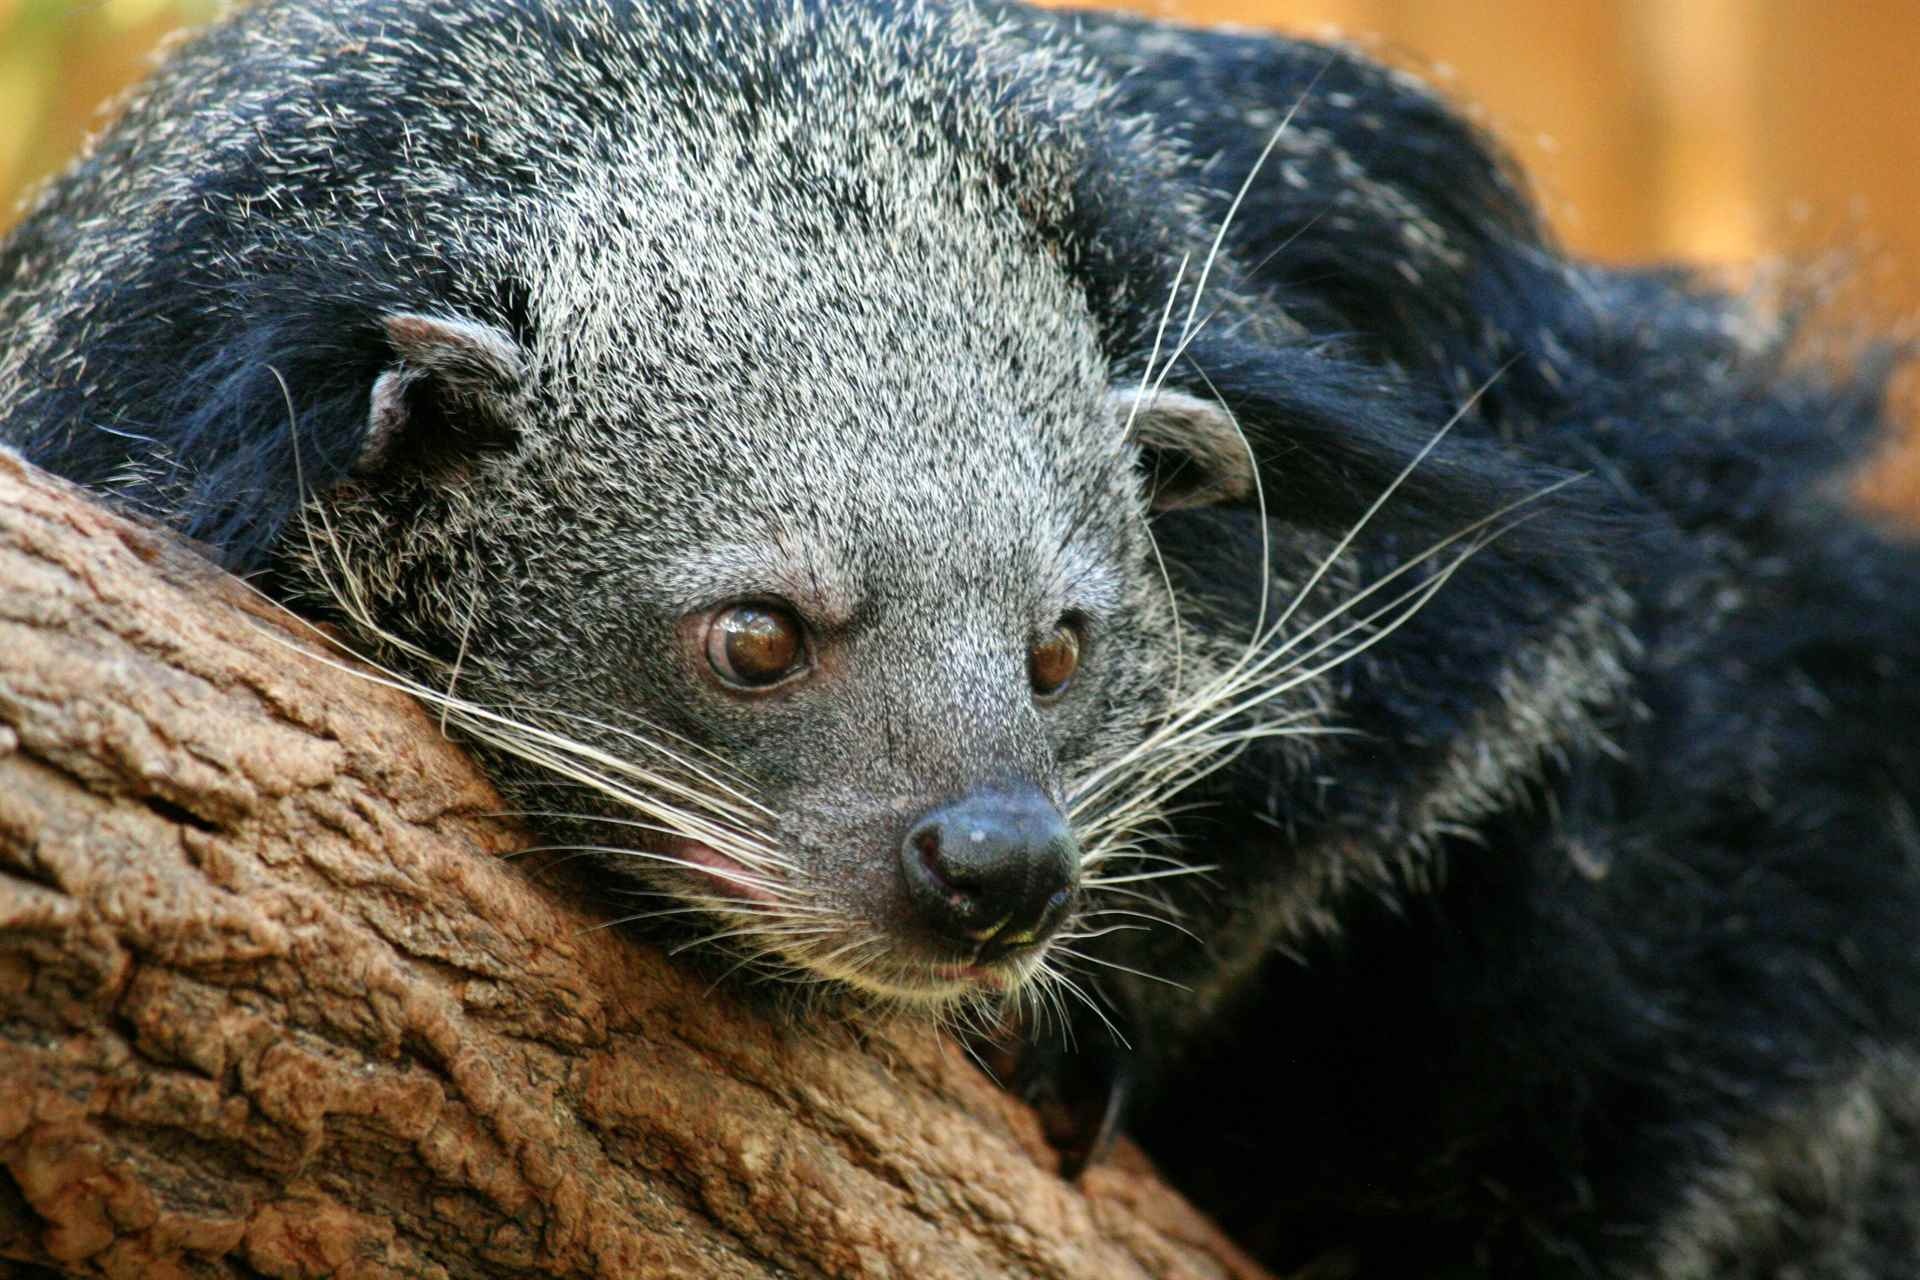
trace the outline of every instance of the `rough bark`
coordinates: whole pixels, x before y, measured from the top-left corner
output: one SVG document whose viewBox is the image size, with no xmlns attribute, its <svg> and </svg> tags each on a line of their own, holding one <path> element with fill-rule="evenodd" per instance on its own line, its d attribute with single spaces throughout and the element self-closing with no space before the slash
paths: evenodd
<svg viewBox="0 0 1920 1280">
<path fill-rule="evenodd" d="M 194 1276 L 1255 1276 L 1258 1272 L 1127 1152 L 1072 1186 L 1059 1179 L 1035 1118 L 938 1037 L 917 1028 L 793 1028 L 754 1015 L 498 857 L 521 842 L 484 779 L 414 702 L 311 655 L 323 646 L 172 538 L 105 512 L 74 490 L 0 454 L 0 1178 L 0 1275 Z"/>
</svg>

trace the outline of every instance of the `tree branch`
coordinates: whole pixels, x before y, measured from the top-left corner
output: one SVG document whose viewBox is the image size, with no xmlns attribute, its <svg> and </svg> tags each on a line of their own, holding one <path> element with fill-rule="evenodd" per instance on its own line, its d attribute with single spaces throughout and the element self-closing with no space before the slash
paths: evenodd
<svg viewBox="0 0 1920 1280">
<path fill-rule="evenodd" d="M 0 1274 L 139 1277 L 318 1276 L 1258 1276 L 1258 1271 L 1127 1152 L 1074 1186 L 1060 1181 L 1033 1114 L 992 1086 L 955 1048 L 919 1028 L 795 1028 L 759 1018 L 498 858 L 524 843 L 483 778 L 413 700 L 299 652 L 319 645 L 174 538 L 105 512 L 76 491 L 0 451 L 0 1155 Z"/>
</svg>

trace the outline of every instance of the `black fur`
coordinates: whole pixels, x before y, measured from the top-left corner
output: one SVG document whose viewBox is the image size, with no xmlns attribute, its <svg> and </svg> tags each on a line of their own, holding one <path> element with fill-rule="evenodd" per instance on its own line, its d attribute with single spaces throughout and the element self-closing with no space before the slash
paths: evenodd
<svg viewBox="0 0 1920 1280">
<path fill-rule="evenodd" d="M 1633 600 L 1632 701 L 1606 725 L 1614 750 L 1572 754 L 1496 816 L 1441 839 L 1431 882 L 1348 891 L 1335 935 L 1270 951 L 1196 1034 L 1182 991 L 1136 983 L 1123 998 L 1140 1059 L 1114 1067 L 1138 1081 L 1131 1128 L 1174 1179 L 1280 1270 L 1318 1262 L 1314 1276 L 1907 1276 L 1920 1264 L 1920 1133 L 1910 1104 L 1888 1103 L 1876 1170 L 1862 1182 L 1759 1213 L 1705 1271 L 1684 1269 L 1661 1225 L 1745 1144 L 1770 1142 L 1784 1166 L 1825 1160 L 1829 1134 L 1792 1116 L 1886 1048 L 1912 1050 L 1920 1020 L 1920 555 L 1866 527 L 1845 502 L 1846 476 L 1881 430 L 1889 352 L 1866 352 L 1848 372 L 1790 361 L 1790 332 L 1743 349 L 1740 305 L 1676 273 L 1615 272 L 1570 261 L 1553 249 L 1487 143 L 1422 90 L 1362 62 L 1309 45 L 1214 33 L 1165 42 L 1133 20 L 1065 18 L 1127 73 L 1128 106 L 1180 125 L 1219 215 L 1268 136 L 1248 123 L 1296 111 L 1291 129 L 1323 136 L 1299 185 L 1267 181 L 1241 210 L 1230 239 L 1262 290 L 1349 356 L 1352 373 L 1199 344 L 1186 375 L 1270 431 L 1276 512 L 1373 494 L 1413 433 L 1490 378 L 1451 464 L 1497 488 L 1526 487 L 1516 468 L 1587 472 L 1579 562 L 1512 560 L 1450 587 L 1378 652 L 1345 669 L 1341 719 L 1367 735 L 1304 777 L 1261 748 L 1209 783 L 1180 843 L 1219 871 L 1188 905 L 1200 945 L 1157 944 L 1133 963 L 1191 983 L 1230 960 L 1208 942 L 1304 846 L 1376 835 L 1520 634 L 1580 599 L 1587 571 L 1601 572 Z M 1390 206 L 1349 196 L 1332 157 L 1340 153 L 1435 224 L 1459 254 L 1457 267 L 1429 260 L 1409 287 Z M 1162 549 L 1227 592 L 1221 542 L 1245 523 L 1198 512 L 1162 520 Z M 1495 500 L 1469 482 L 1417 491 L 1441 529 Z M 1323 398 L 1330 436 L 1343 420 L 1366 429 L 1357 459 L 1326 439 L 1279 453 Z M 1410 548 L 1397 529 L 1370 551 L 1379 569 Z M 1364 379 L 1390 382 L 1401 401 L 1360 390 Z M 1894 1089 L 1920 1090 L 1911 1059 Z"/>
<path fill-rule="evenodd" d="M 1613 271 L 1570 260 L 1552 244 L 1495 149 L 1430 94 L 1400 76 L 1316 44 L 995 7 L 1008 39 L 1076 52 L 1116 86 L 1089 129 L 1071 202 L 1034 219 L 1088 296 L 1115 368 L 1141 372 L 1181 253 L 1202 253 L 1248 172 L 1263 173 L 1232 221 L 1205 328 L 1173 366 L 1168 385 L 1233 409 L 1258 458 L 1270 523 L 1245 505 L 1163 514 L 1154 530 L 1182 598 L 1209 601 L 1222 635 L 1244 634 L 1256 608 L 1262 536 L 1337 538 L 1431 445 L 1356 543 L 1356 581 L 1367 583 L 1434 542 L 1516 503 L 1521 521 L 1476 553 L 1405 626 L 1327 679 L 1338 737 L 1304 759 L 1289 742 L 1253 745 L 1188 796 L 1172 846 L 1217 871 L 1166 889 L 1198 941 L 1163 932 L 1106 939 L 1104 957 L 1194 989 L 1104 975 L 1126 1048 L 1081 1027 L 1093 1074 L 1034 1051 L 1059 1094 L 1129 1084 L 1125 1125 L 1181 1187 L 1276 1268 L 1353 1276 L 1908 1276 L 1920 1249 L 1920 946 L 1920 554 L 1869 527 L 1844 502 L 1846 474 L 1881 428 L 1889 353 L 1867 353 L 1847 369 L 1794 361 L 1787 330 L 1751 337 L 1746 307 L 1676 273 Z M 475 288 L 457 269 L 461 245 L 413 243 L 400 191 L 392 222 L 314 241 L 291 237 L 238 269 L 216 209 L 265 195 L 243 157 L 215 157 L 200 177 L 208 211 L 139 247 L 137 271 L 105 279 L 81 344 L 99 377 L 86 385 L 49 374 L 0 427 L 29 457 L 172 521 L 243 571 L 268 567 L 303 494 L 344 480 L 365 434 L 367 388 L 393 357 L 376 317 L 451 301 L 514 334 L 528 322 L 514 287 Z M 1430 821 L 1420 805 L 1499 700 L 1496 683 L 1589 613 L 1596 621 L 1568 641 L 1581 672 L 1623 663 L 1624 689 L 1592 705 L 1593 730 L 1552 737 L 1472 814 Z M 0 325 L 18 323 L 37 270 L 69 250 L 99 185 L 136 161 L 113 136 L 0 250 Z M 1319 907 L 1332 923 L 1289 924 L 1293 885 L 1353 850 L 1385 869 L 1347 874 Z M 766 111 L 790 107 L 791 70 L 773 58 L 731 87 Z M 1851 1088 L 1876 1120 L 1874 1145 L 1832 1124 L 1821 1109 Z M 403 140 L 362 131 L 343 142 L 342 171 L 373 167 Z M 1807 1190 L 1793 1171 L 1817 1160 L 1855 1161 L 1864 1173 Z M 458 164 L 511 190 L 515 156 Z M 351 107 L 357 83 L 343 70 L 312 101 Z M 899 5 L 897 21 L 939 27 L 942 10 Z M 285 427 L 287 388 L 298 388 L 299 462 Z M 315 175 L 296 201 L 329 200 L 330 175 Z M 1021 108 L 1044 118 L 1050 98 L 1040 85 Z M 1762 1187 L 1744 1192 L 1722 1176 L 1736 1166 Z M 380 286 L 343 296 L 343 277 Z"/>
</svg>

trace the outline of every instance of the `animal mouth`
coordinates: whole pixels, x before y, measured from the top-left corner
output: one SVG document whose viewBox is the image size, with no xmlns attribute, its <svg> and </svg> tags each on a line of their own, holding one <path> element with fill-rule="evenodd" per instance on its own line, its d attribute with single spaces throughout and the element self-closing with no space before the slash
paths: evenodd
<svg viewBox="0 0 1920 1280">
<path fill-rule="evenodd" d="M 778 900 L 764 873 L 757 873 L 740 861 L 703 842 L 683 837 L 676 837 L 665 842 L 663 851 L 689 870 L 717 887 L 726 897 L 746 900 L 765 905 L 777 905 Z"/>
<path fill-rule="evenodd" d="M 862 964 L 822 963 L 811 947 L 792 950 L 776 945 L 791 963 L 875 996 L 916 1005 L 941 1006 L 972 996 L 1006 996 L 1025 982 L 1042 947 L 1028 946 L 997 950 L 983 945 L 970 957 L 936 956 L 903 939 Z M 672 835 L 648 841 L 646 848 L 710 894 L 707 906 L 725 913 L 731 908 L 757 918 L 762 911 L 784 913 L 789 901 L 774 873 L 731 855 L 713 845 L 688 836 Z"/>
</svg>

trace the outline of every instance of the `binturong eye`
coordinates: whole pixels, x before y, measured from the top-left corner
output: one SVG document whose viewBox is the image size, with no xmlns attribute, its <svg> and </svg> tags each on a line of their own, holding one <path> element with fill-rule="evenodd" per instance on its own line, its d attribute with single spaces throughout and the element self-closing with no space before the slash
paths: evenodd
<svg viewBox="0 0 1920 1280">
<path fill-rule="evenodd" d="M 746 689 L 762 689 L 778 684 L 802 668 L 807 661 L 802 624 L 789 611 L 769 604 L 740 604 L 722 610 L 713 616 L 706 637 L 706 654 L 713 671 L 727 684 Z"/>
<path fill-rule="evenodd" d="M 1077 670 L 1080 661 L 1082 645 L 1080 628 L 1072 619 L 1062 619 L 1049 635 L 1033 646 L 1029 653 L 1029 676 L 1034 695 L 1043 700 L 1055 697 L 1062 693 Z"/>
</svg>

